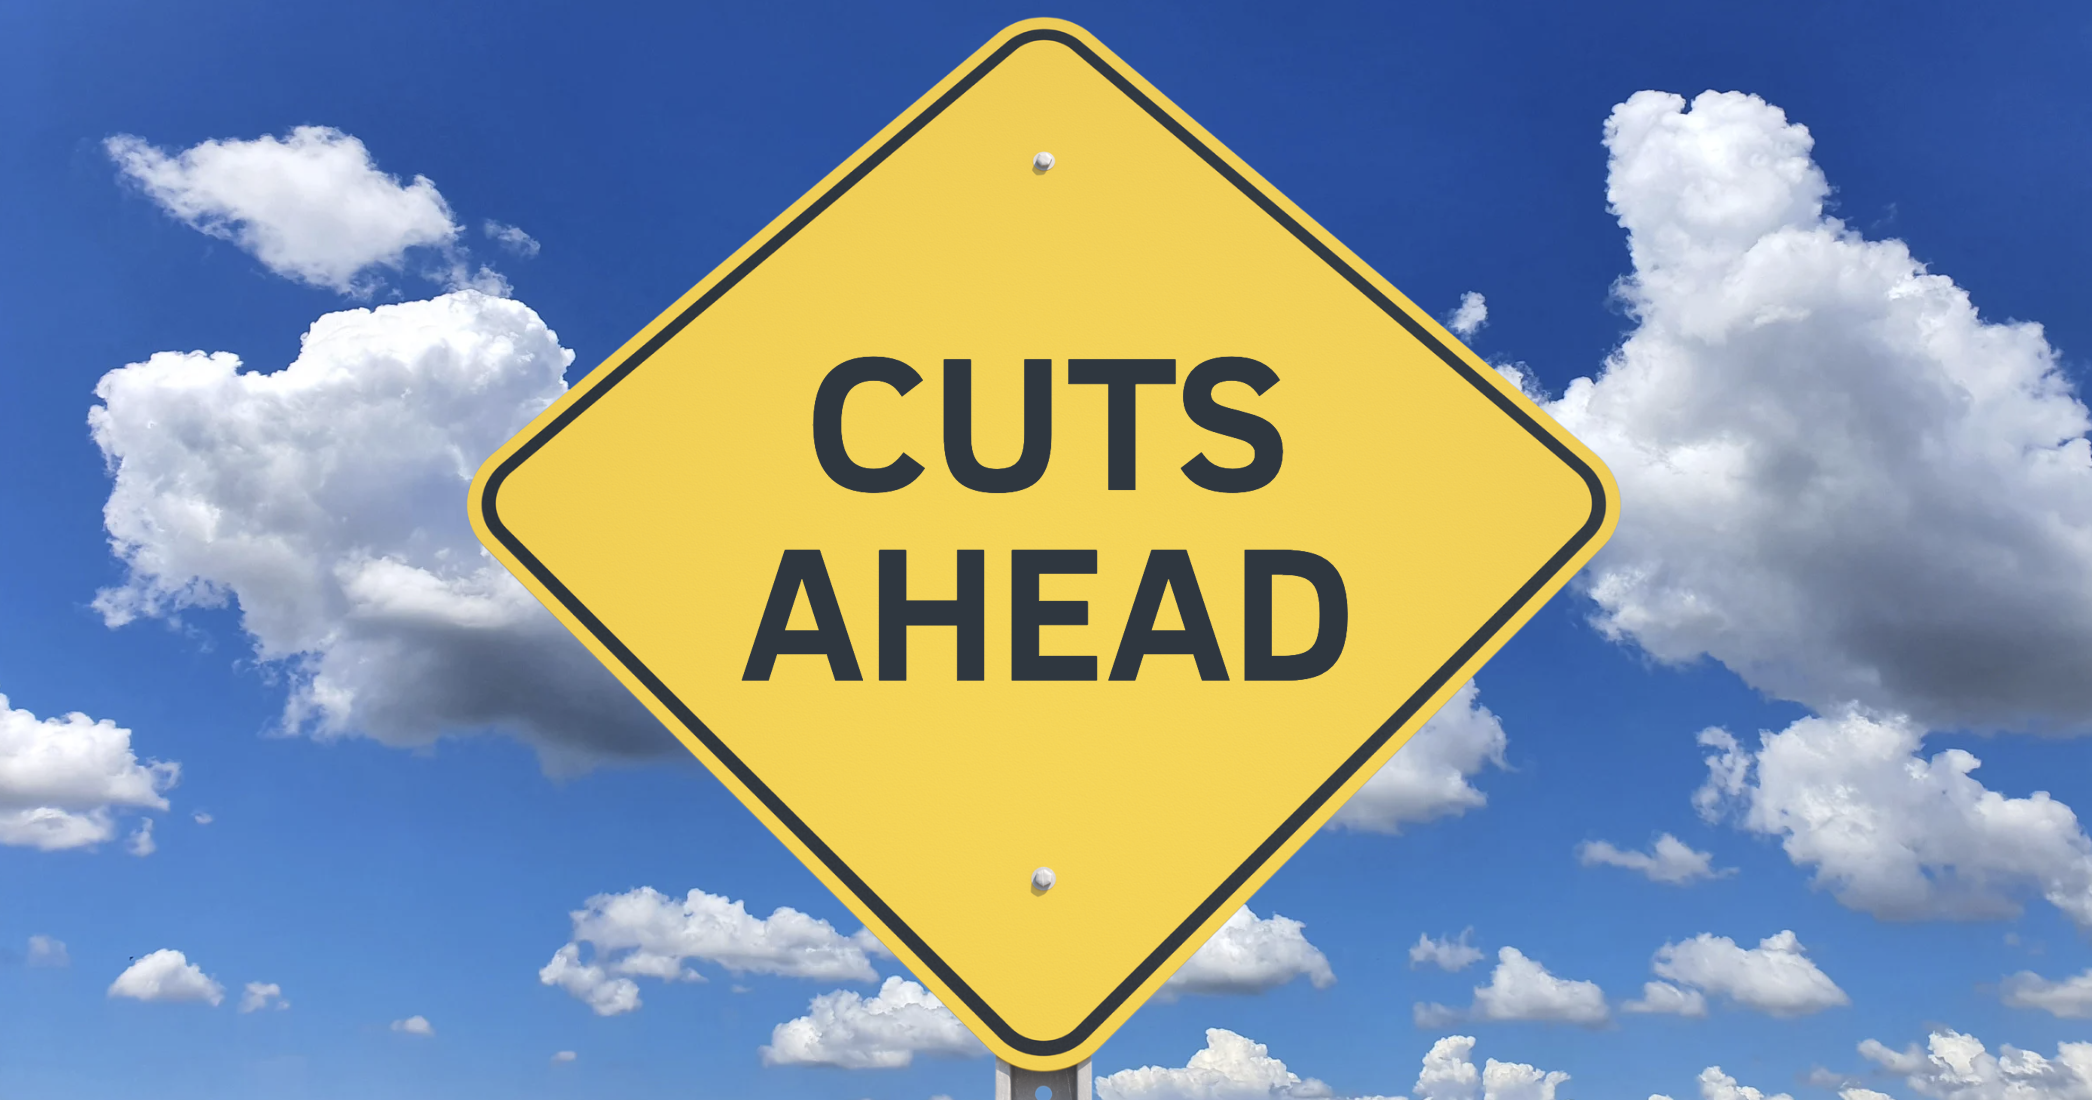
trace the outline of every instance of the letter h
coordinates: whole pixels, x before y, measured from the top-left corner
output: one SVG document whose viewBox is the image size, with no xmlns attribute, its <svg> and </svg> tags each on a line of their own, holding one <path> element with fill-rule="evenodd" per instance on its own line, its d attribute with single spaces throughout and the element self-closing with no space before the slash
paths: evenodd
<svg viewBox="0 0 2092 1100">
<path fill-rule="evenodd" d="M 984 550 L 960 550 L 956 552 L 956 598 L 948 600 L 916 600 L 908 598 L 907 550 L 880 550 L 879 559 L 879 680 L 899 681 L 908 679 L 908 628 L 912 626 L 951 626 L 956 628 L 956 678 L 961 681 L 984 680 L 985 622 Z"/>
</svg>

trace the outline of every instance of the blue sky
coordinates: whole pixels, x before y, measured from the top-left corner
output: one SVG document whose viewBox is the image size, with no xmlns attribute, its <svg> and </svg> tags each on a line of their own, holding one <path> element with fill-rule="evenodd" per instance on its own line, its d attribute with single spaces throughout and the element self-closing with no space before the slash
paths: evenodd
<svg viewBox="0 0 2092 1100">
<path fill-rule="evenodd" d="M 2085 195 L 2092 17 L 2067 5 L 1560 9 L 1077 4 L 1051 12 L 1083 24 L 1418 303 L 1451 319 L 1468 292 L 1487 302 L 1470 346 L 1523 376 L 1621 478 L 1623 523 L 1610 549 L 1511 644 L 1346 827 L 1317 836 L 1254 900 L 1240 965 L 1142 1010 L 1096 1057 L 1115 1100 L 1318 1096 L 1232 1043 L 1240 1035 L 1337 1096 L 1825 1096 L 1860 1087 L 1896 1097 L 2092 1096 L 2092 950 L 2092 841 L 2069 808 L 2092 802 L 2092 469 L 2085 452 Z M 576 380 L 1003 25 L 1039 11 L 996 5 L 670 7 L 80 4 L 0 10 L 0 364 L 0 695 L 0 1097 L 562 1097 L 627 1089 L 696 1096 L 908 1100 L 985 1094 L 990 1065 L 921 1005 L 849 1031 L 899 968 L 850 939 L 857 924 L 707 773 L 649 732 L 549 621 L 439 550 L 471 543 L 443 456 L 500 441 L 558 381 L 558 354 Z M 450 601 L 419 619 L 377 613 L 378 562 L 420 567 Z M 187 352 L 230 352 L 254 375 L 284 370 L 323 315 L 376 307 L 369 326 L 307 338 L 295 394 L 258 386 Z M 499 383 L 476 391 L 413 349 L 446 340 Z M 1663 833 L 1683 847 L 1639 870 L 1578 857 L 1589 841 L 1645 854 Z M 1479 958 L 1446 971 L 1411 948 L 1468 929 Z M 1478 1086 L 1418 1079 L 1431 1051 L 1478 1067 Z M 1657 980 L 1705 1015 L 1631 1011 Z M 593 977 L 541 978 L 565 945 Z M 633 949 L 706 980 L 660 981 Z M 829 922 L 786 937 L 780 906 Z"/>
</svg>

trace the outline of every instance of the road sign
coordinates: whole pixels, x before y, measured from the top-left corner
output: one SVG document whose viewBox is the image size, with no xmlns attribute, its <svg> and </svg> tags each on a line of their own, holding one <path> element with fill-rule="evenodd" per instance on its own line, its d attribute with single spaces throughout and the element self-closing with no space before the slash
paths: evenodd
<svg viewBox="0 0 2092 1100">
<path fill-rule="evenodd" d="M 1033 1070 L 1079 1063 L 1172 974 L 1601 544 L 1615 521 L 1610 477 L 1590 452 L 1082 29 L 1045 19 L 1005 29 L 489 459 L 473 488 L 474 521 L 485 544 L 1000 1057 Z"/>
</svg>

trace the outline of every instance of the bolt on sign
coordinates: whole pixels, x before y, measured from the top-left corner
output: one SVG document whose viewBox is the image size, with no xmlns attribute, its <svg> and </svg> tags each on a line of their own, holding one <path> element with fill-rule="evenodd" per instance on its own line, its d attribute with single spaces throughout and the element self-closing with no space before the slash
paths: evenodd
<svg viewBox="0 0 2092 1100">
<path fill-rule="evenodd" d="M 1615 489 L 1599 459 L 1085 31 L 1040 19 L 1003 30 L 486 461 L 471 492 L 475 525 L 486 545 L 997 1055 L 1030 1070 L 1086 1059 L 1597 550 L 1615 524 Z"/>
</svg>

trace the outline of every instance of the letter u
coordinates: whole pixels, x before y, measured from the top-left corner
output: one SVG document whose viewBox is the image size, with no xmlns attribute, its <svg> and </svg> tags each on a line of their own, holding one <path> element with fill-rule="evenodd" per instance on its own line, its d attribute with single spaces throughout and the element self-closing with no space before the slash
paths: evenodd
<svg viewBox="0 0 2092 1100">
<path fill-rule="evenodd" d="M 1051 359 L 1025 359 L 1023 386 L 1023 444 L 1017 462 L 1000 470 L 986 467 L 977 460 L 974 449 L 972 364 L 970 359 L 945 359 L 944 448 L 948 468 L 960 485 L 983 493 L 1006 493 L 1024 490 L 1037 482 L 1048 466 L 1052 441 Z"/>
</svg>

